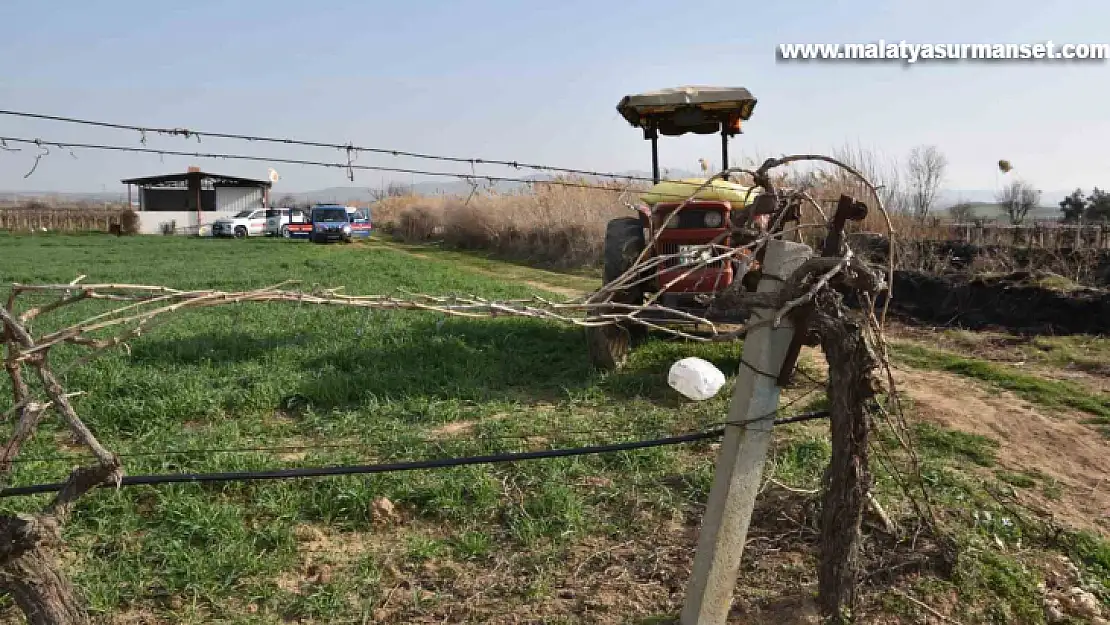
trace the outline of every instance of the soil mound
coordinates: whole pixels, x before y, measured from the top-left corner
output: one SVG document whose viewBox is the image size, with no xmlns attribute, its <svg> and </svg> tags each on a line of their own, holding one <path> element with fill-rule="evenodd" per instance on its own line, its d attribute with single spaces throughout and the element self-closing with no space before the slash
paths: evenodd
<svg viewBox="0 0 1110 625">
<path fill-rule="evenodd" d="M 1060 276 L 1051 273 L 1022 271 L 1001 275 L 973 276 L 957 273 L 936 275 L 904 270 L 895 272 L 894 295 L 890 303 L 890 312 L 905 320 L 977 330 L 999 330 L 1014 334 L 1099 335 L 1110 334 L 1110 290 L 1076 286 Z"/>
</svg>

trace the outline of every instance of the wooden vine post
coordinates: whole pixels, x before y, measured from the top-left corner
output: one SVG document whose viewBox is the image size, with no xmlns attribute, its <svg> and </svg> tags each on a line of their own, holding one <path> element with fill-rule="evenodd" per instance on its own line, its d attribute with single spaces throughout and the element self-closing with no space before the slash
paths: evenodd
<svg viewBox="0 0 1110 625">
<path fill-rule="evenodd" d="M 818 572 L 818 602 L 820 610 L 830 623 L 851 623 L 857 608 L 861 566 L 859 560 L 862 517 L 870 495 L 871 477 L 869 469 L 868 446 L 871 426 L 869 403 L 879 389 L 874 374 L 878 361 L 861 323 L 851 318 L 841 306 L 837 293 L 825 292 L 817 294 L 814 326 L 829 364 L 827 395 L 830 407 L 831 457 L 823 478 L 820 536 L 820 562 Z"/>
<path fill-rule="evenodd" d="M 82 625 L 88 622 L 88 616 L 78 594 L 59 565 L 55 554 L 61 543 L 60 531 L 77 499 L 91 488 L 122 477 L 118 457 L 107 451 L 79 418 L 63 388 L 48 364 L 48 350 L 35 351 L 37 347 L 24 325 L 43 309 L 33 309 L 18 317 L 14 313 L 14 294 L 6 308 L 0 308 L 0 320 L 3 324 L 2 338 L 6 347 L 5 368 L 12 383 L 16 422 L 12 436 L 0 451 L 0 477 L 5 483 L 10 475 L 13 460 L 51 407 L 62 416 L 75 436 L 95 454 L 98 464 L 74 470 L 58 495 L 38 513 L 0 516 L 0 590 L 10 595 L 32 625 Z M 42 403 L 34 401 L 23 374 L 25 365 L 36 373 L 50 401 Z"/>
</svg>

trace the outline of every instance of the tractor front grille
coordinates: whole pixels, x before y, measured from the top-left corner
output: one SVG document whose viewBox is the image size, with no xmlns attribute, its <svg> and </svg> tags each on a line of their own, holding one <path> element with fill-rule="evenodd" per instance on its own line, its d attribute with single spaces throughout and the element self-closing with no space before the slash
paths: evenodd
<svg viewBox="0 0 1110 625">
<path fill-rule="evenodd" d="M 706 242 L 694 243 L 674 242 L 666 241 L 657 243 L 657 247 L 660 255 L 674 255 L 680 253 L 680 246 L 695 245 L 705 245 Z M 683 267 L 679 258 L 670 258 L 663 262 L 663 269 L 678 269 Z M 717 260 L 701 267 L 701 269 L 720 269 L 725 267 L 725 260 Z M 724 253 L 724 249 L 719 246 L 709 252 L 713 257 Z M 688 268 L 693 265 L 687 265 Z"/>
</svg>

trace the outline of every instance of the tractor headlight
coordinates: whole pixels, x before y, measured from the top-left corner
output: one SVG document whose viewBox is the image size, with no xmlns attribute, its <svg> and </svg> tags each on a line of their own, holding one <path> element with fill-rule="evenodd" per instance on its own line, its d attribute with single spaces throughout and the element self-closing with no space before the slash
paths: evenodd
<svg viewBox="0 0 1110 625">
<path fill-rule="evenodd" d="M 709 228 L 715 228 L 720 227 L 723 222 L 723 217 L 721 213 L 716 211 L 710 211 L 705 213 L 704 220 L 704 225 Z"/>
</svg>

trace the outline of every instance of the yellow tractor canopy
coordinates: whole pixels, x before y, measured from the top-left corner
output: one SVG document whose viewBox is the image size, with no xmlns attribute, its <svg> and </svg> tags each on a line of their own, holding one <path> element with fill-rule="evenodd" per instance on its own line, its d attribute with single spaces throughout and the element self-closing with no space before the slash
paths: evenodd
<svg viewBox="0 0 1110 625">
<path fill-rule="evenodd" d="M 651 141 L 652 179 L 654 183 L 660 183 L 658 149 L 658 137 L 663 136 L 679 136 L 687 134 L 706 135 L 720 132 L 723 168 L 728 168 L 728 138 L 741 133 L 741 123 L 749 119 L 757 101 L 748 89 L 739 87 L 683 86 L 624 96 L 617 105 L 617 110 L 629 124 L 642 130 L 646 139 Z"/>
<path fill-rule="evenodd" d="M 689 133 L 698 134 L 714 134 L 721 130 L 730 136 L 740 133 L 739 123 L 750 118 L 757 100 L 747 88 L 738 87 L 685 86 L 625 96 L 621 99 L 617 107 L 618 111 L 632 126 L 647 129 L 654 127 L 658 133 L 667 136 L 678 136 Z"/>
</svg>

